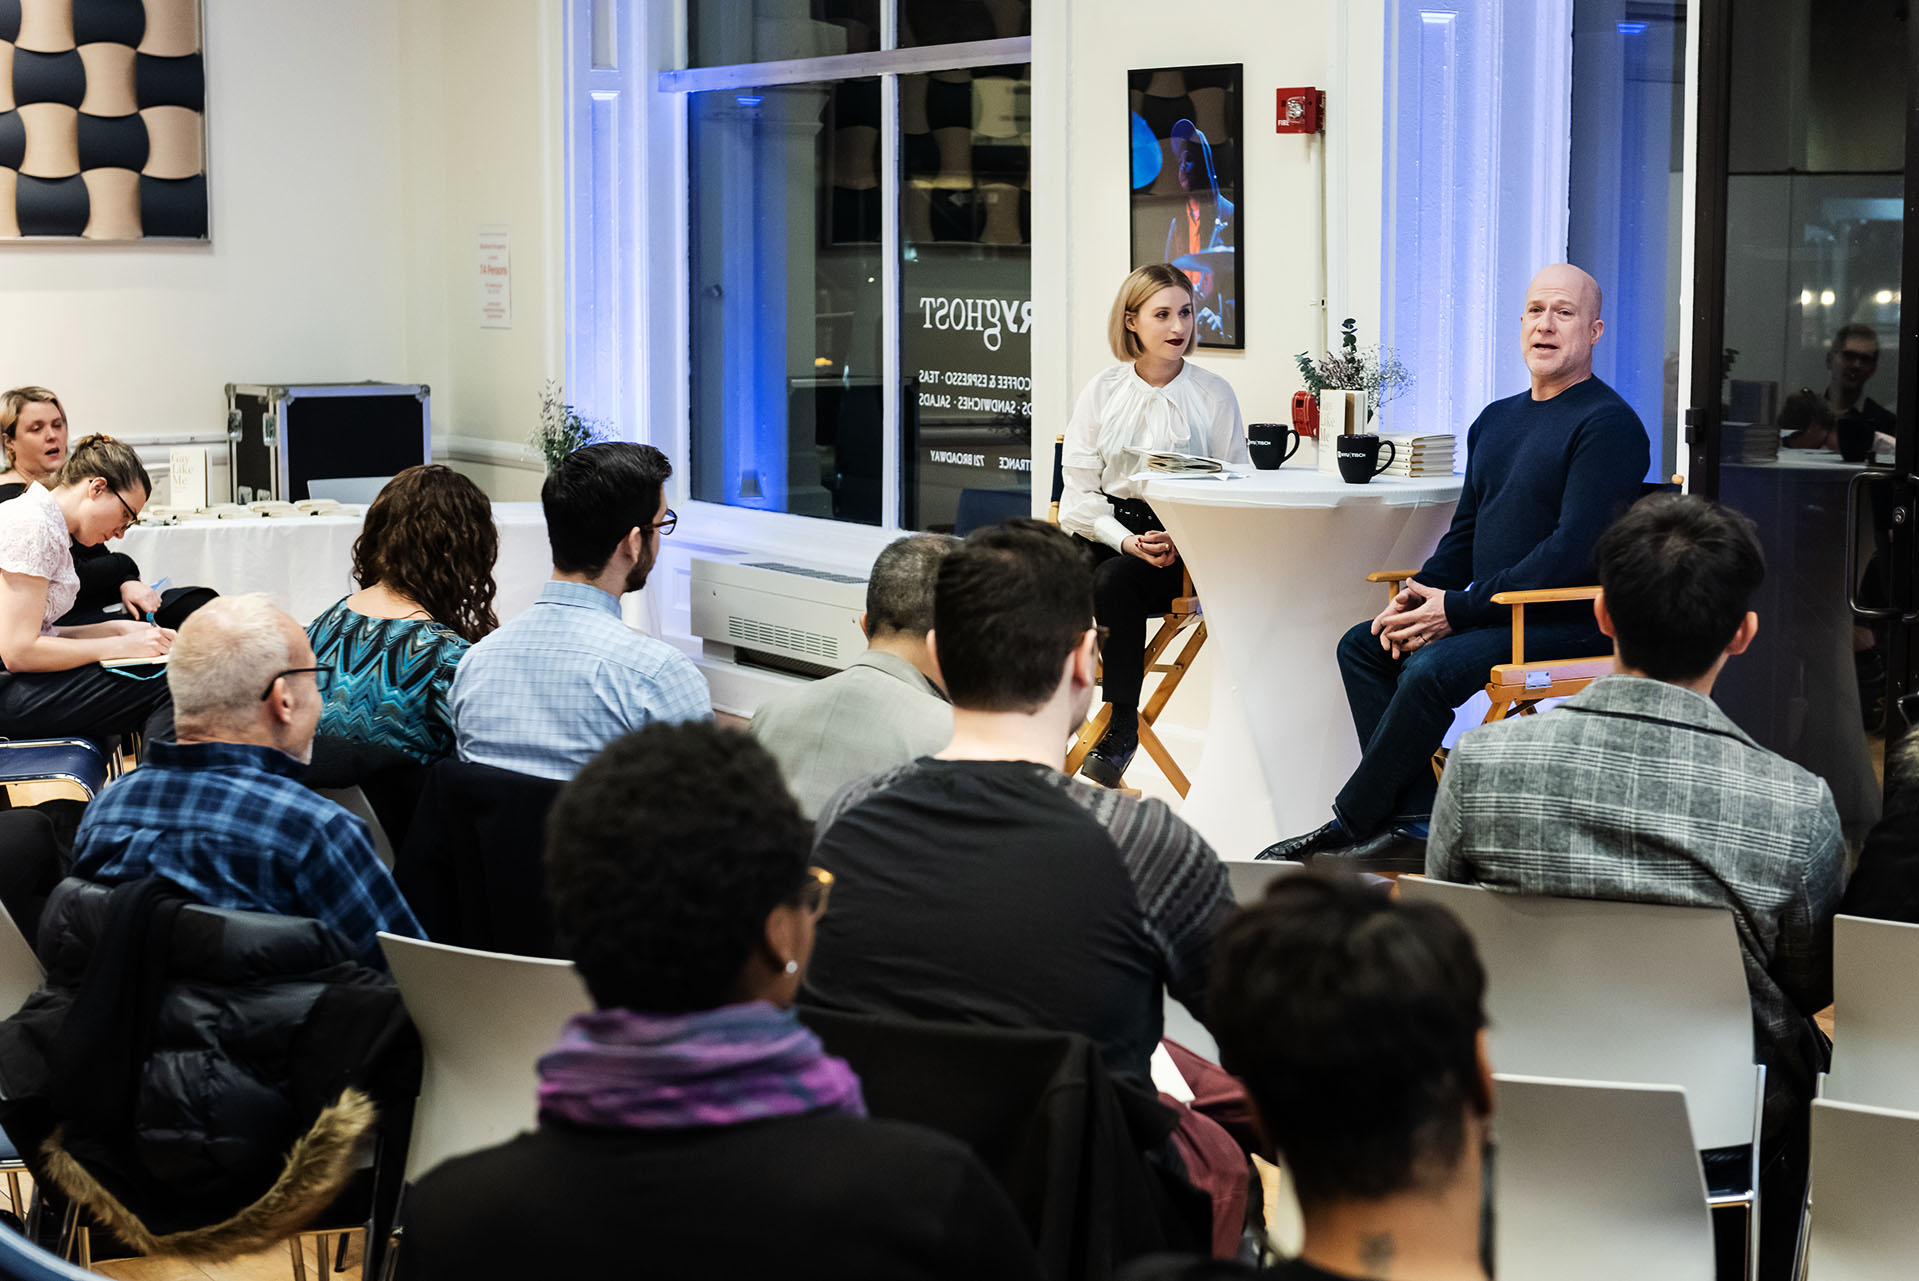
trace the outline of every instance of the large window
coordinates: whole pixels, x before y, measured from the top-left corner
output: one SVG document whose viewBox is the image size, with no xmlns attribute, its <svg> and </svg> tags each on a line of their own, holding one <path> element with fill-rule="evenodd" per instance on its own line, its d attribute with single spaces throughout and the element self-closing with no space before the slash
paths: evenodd
<svg viewBox="0 0 1919 1281">
<path fill-rule="evenodd" d="M 1025 513 L 1030 502 L 1030 103 L 1029 0 L 817 0 L 815 0 L 688 0 L 689 70 L 668 78 L 687 98 L 690 486 L 698 501 L 885 527 L 949 530 Z"/>
</svg>

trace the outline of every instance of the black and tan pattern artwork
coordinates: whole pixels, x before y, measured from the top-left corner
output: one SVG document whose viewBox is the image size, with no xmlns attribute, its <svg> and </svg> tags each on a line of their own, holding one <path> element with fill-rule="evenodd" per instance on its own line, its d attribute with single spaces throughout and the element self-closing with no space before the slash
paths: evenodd
<svg viewBox="0 0 1919 1281">
<path fill-rule="evenodd" d="M 204 239 L 209 234 L 204 113 L 205 87 L 200 0 L 0 0 L 0 239 L 42 236 L 118 240 L 162 237 Z"/>
</svg>

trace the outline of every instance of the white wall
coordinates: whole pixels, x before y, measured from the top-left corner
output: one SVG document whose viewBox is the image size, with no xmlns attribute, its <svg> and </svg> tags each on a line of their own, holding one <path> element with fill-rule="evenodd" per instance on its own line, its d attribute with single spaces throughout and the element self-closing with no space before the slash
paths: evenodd
<svg viewBox="0 0 1919 1281">
<path fill-rule="evenodd" d="M 321 6 L 285 0 L 206 4 L 211 244 L 127 245 L 0 243 L 0 383 L 43 383 L 61 394 L 75 433 L 103 430 L 135 440 L 193 434 L 224 440 L 226 382 L 409 379 L 401 209 L 403 139 L 396 127 L 401 59 L 395 0 L 342 0 Z"/>
<path fill-rule="evenodd" d="M 1289 421 L 1291 394 L 1300 386 L 1293 353 L 1325 348 L 1327 315 L 1358 318 L 1363 334 L 1378 336 L 1383 10 L 1382 0 L 1211 0 L 1199 21 L 1168 23 L 1165 5 L 1141 0 L 1074 0 L 1067 4 L 1034 6 L 1034 433 L 1037 476 L 1051 468 L 1051 447 L 1082 385 L 1113 359 L 1105 340 L 1106 320 L 1117 285 L 1130 268 L 1126 95 L 1128 70 L 1237 61 L 1243 63 L 1242 231 L 1245 351 L 1204 351 L 1195 362 L 1231 380 L 1247 421 Z M 1327 90 L 1327 132 L 1323 137 L 1275 134 L 1275 89 L 1309 85 Z"/>
</svg>

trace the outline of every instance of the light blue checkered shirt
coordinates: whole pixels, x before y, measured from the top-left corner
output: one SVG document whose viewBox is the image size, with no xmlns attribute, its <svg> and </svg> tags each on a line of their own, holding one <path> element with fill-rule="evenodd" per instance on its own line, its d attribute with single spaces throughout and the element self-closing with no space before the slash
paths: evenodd
<svg viewBox="0 0 1919 1281">
<path fill-rule="evenodd" d="M 544 778 L 569 779 L 611 740 L 656 721 L 676 722 L 712 718 L 710 692 L 703 676 L 689 658 L 669 644 L 633 631 L 621 619 L 619 599 L 587 584 L 549 580 L 535 605 L 474 645 L 459 662 L 450 697 L 459 758 Z"/>
</svg>

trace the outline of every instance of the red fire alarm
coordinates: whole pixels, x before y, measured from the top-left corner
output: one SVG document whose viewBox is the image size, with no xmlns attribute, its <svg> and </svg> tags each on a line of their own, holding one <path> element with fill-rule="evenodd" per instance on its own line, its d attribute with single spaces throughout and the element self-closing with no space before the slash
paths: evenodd
<svg viewBox="0 0 1919 1281">
<path fill-rule="evenodd" d="M 1323 91 L 1310 87 L 1297 88 L 1281 88 L 1277 90 L 1277 107 L 1276 132 L 1282 134 L 1311 134 L 1323 132 L 1324 126 L 1325 95 Z"/>
</svg>

